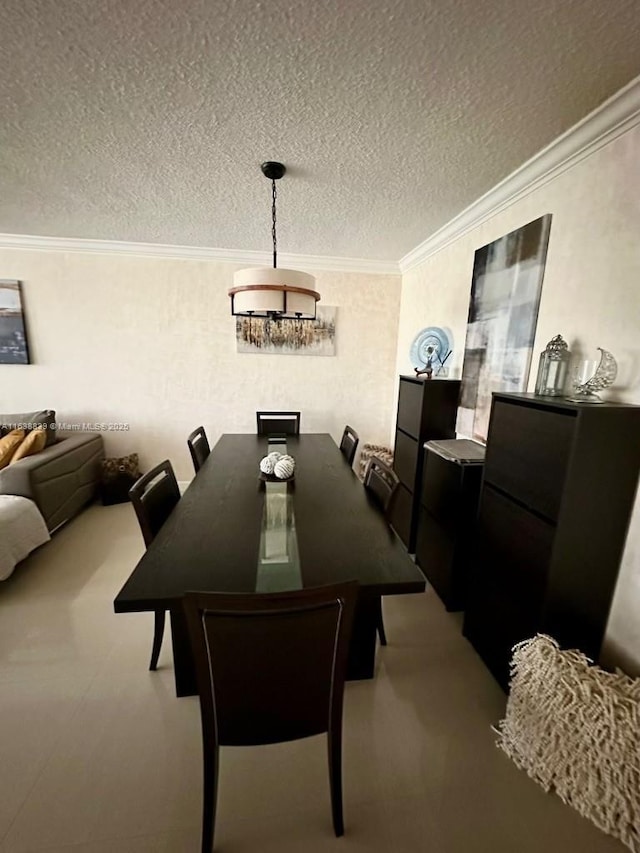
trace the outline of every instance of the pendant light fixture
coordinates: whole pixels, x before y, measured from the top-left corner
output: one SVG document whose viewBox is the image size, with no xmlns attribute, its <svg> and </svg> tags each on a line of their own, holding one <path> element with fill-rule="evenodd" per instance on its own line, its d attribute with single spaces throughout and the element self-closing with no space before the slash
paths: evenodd
<svg viewBox="0 0 640 853">
<path fill-rule="evenodd" d="M 276 203 L 277 194 L 276 181 L 282 178 L 286 170 L 285 166 L 281 163 L 269 161 L 261 165 L 262 172 L 272 183 L 272 216 L 273 268 L 263 267 L 239 270 L 234 275 L 234 287 L 229 290 L 232 315 L 258 318 L 312 320 L 316 318 L 316 304 L 321 295 L 314 290 L 315 279 L 312 275 L 296 270 L 277 268 Z"/>
</svg>

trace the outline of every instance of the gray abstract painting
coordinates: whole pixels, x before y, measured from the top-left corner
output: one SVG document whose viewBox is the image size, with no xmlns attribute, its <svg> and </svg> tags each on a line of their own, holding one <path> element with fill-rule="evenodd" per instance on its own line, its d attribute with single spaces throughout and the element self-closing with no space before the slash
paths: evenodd
<svg viewBox="0 0 640 853">
<path fill-rule="evenodd" d="M 487 437 L 492 391 L 516 392 L 526 390 L 537 321 L 552 214 L 547 214 L 477 250 L 475 254 L 462 376 L 461 400 L 456 428 L 460 435 L 484 442 Z"/>
</svg>

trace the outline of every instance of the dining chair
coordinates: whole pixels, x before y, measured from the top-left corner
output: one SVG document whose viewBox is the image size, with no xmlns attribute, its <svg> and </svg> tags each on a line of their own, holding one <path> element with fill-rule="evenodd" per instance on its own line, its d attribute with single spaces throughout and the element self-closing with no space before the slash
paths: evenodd
<svg viewBox="0 0 640 853">
<path fill-rule="evenodd" d="M 359 441 L 359 437 L 353 428 L 348 425 L 346 425 L 344 429 L 340 444 L 340 450 L 348 462 L 352 467 Z"/>
<path fill-rule="evenodd" d="M 299 435 L 300 431 L 300 411 L 288 411 L 284 412 L 264 411 L 256 411 L 257 427 L 257 435 L 263 435 L 276 434 Z"/>
<path fill-rule="evenodd" d="M 214 839 L 218 781 L 219 751 L 220 746 L 244 746 L 278 743 L 327 733 L 328 759 L 333 824 L 336 837 L 344 834 L 342 795 L 342 722 L 343 696 L 350 637 L 358 591 L 358 581 L 281 593 L 249 594 L 186 592 L 183 605 L 195 668 L 200 704 L 203 746 L 203 790 L 202 853 L 211 853 Z"/>
<path fill-rule="evenodd" d="M 170 461 L 165 460 L 140 477 L 128 492 L 137 517 L 146 547 L 149 546 L 180 499 L 179 487 Z M 154 611 L 154 635 L 149 670 L 156 670 L 164 633 L 166 611 L 163 609 Z"/>
<path fill-rule="evenodd" d="M 399 485 L 399 479 L 395 471 L 378 457 L 372 456 L 368 461 L 364 476 L 364 486 L 375 502 L 383 512 L 389 524 L 393 505 Z M 386 632 L 384 626 L 382 607 L 382 600 L 380 595 L 377 613 L 377 630 L 381 645 L 387 646 Z"/>
<path fill-rule="evenodd" d="M 210 454 L 210 448 L 206 434 L 203 426 L 198 426 L 188 437 L 187 442 L 191 456 L 196 475 L 204 462 Z"/>
</svg>

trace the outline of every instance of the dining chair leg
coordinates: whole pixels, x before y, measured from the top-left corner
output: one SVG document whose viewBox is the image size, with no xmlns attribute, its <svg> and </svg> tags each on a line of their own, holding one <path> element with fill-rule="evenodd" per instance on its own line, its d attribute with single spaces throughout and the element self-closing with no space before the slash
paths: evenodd
<svg viewBox="0 0 640 853">
<path fill-rule="evenodd" d="M 149 670 L 153 671 L 157 669 L 157 665 L 163 638 L 166 612 L 163 610 L 156 610 L 154 613 L 154 634 L 151 659 L 149 667 Z"/>
<path fill-rule="evenodd" d="M 336 837 L 344 835 L 343 807 L 342 794 L 342 730 L 341 721 L 337 725 L 332 723 L 328 733 L 328 750 L 330 785 L 333 824 Z"/>
<path fill-rule="evenodd" d="M 212 853 L 214 840 L 217 799 L 219 756 L 219 749 L 216 747 L 204 754 L 203 767 L 203 807 L 202 840 L 201 853 Z"/>
<path fill-rule="evenodd" d="M 378 601 L 377 618 L 377 623 L 376 627 L 380 642 L 382 646 L 387 646 L 387 640 L 384 626 L 382 606 L 382 597 L 380 596 Z"/>
</svg>

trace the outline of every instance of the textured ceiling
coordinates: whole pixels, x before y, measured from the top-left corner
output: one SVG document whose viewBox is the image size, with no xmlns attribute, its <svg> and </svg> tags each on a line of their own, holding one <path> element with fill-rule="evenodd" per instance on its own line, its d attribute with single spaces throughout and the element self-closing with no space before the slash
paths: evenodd
<svg viewBox="0 0 640 853">
<path fill-rule="evenodd" d="M 281 159 L 290 171 L 279 184 L 278 239 L 282 252 L 396 261 L 639 73 L 640 4 L 635 0 L 221 0 L 2 0 L 0 7 L 1 54 L 0 97 L 0 232 L 236 249 L 270 249 L 270 186 L 258 169 L 264 159 Z"/>
</svg>

